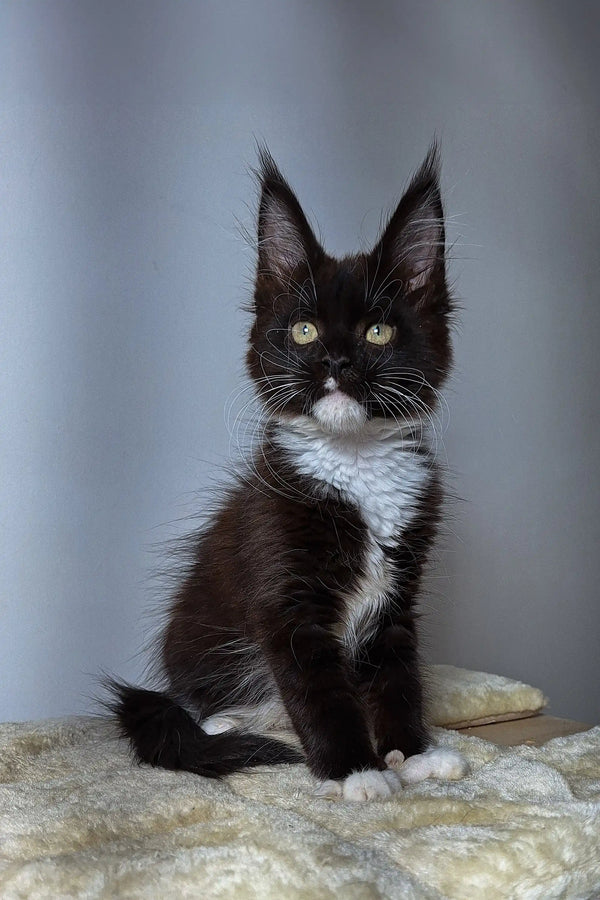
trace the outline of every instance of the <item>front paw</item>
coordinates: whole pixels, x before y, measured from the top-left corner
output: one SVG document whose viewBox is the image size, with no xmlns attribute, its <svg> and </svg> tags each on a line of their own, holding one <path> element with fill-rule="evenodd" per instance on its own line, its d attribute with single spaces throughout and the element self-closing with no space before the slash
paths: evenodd
<svg viewBox="0 0 600 900">
<path fill-rule="evenodd" d="M 406 760 L 403 752 L 397 749 L 393 749 L 386 754 L 384 758 L 384 762 L 389 769 L 399 770 Z"/>
<path fill-rule="evenodd" d="M 401 789 L 401 782 L 395 773 L 391 770 L 381 771 L 374 769 L 369 769 L 363 771 L 353 772 L 342 781 L 328 780 L 320 783 L 315 790 L 315 796 L 333 800 L 342 799 L 352 802 L 366 802 L 371 800 L 387 798 Z"/>
<path fill-rule="evenodd" d="M 457 751 L 444 748 L 431 748 L 422 753 L 409 757 L 399 770 L 399 775 L 403 783 L 407 784 L 416 783 L 431 778 L 443 780 L 459 780 L 468 774 L 469 768 L 467 760 Z"/>
</svg>

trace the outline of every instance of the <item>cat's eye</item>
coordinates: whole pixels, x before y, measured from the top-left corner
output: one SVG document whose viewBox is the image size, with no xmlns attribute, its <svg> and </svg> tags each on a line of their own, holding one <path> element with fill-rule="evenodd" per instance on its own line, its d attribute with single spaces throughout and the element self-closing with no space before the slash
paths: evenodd
<svg viewBox="0 0 600 900">
<path fill-rule="evenodd" d="M 377 324 L 370 326 L 365 333 L 365 338 L 368 342 L 379 345 L 384 345 L 390 342 L 394 335 L 394 328 L 386 323 L 377 323 Z"/>
<path fill-rule="evenodd" d="M 291 334 L 294 342 L 301 345 L 310 343 L 316 340 L 318 336 L 318 331 L 316 327 L 312 322 L 304 321 L 299 321 L 294 324 L 291 330 Z"/>
</svg>

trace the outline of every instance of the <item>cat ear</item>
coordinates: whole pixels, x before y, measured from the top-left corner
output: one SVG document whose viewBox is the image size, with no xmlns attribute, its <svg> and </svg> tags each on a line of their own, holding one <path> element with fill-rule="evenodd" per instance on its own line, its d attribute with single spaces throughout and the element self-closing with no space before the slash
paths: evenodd
<svg viewBox="0 0 600 900">
<path fill-rule="evenodd" d="M 445 235 L 442 204 L 439 187 L 439 155 L 437 145 L 433 143 L 424 162 L 413 178 L 401 201 L 389 220 L 381 238 L 373 253 L 381 278 L 393 285 L 401 281 L 403 293 L 421 303 L 436 294 L 435 288 L 445 285 Z"/>
<path fill-rule="evenodd" d="M 264 147 L 259 152 L 259 166 L 258 175 L 261 185 L 261 194 L 258 221 L 258 268 L 259 274 L 269 275 L 282 280 L 290 276 L 300 264 L 313 262 L 321 250 L 295 195 L 278 169 L 272 157 Z"/>
</svg>

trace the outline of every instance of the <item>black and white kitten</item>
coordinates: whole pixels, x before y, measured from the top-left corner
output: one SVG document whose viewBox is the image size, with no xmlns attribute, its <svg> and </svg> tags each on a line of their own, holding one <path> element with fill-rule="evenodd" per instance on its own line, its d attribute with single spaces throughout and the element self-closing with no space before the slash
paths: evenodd
<svg viewBox="0 0 600 900">
<path fill-rule="evenodd" d="M 165 692 L 148 691 L 114 683 L 114 711 L 139 760 L 215 778 L 248 766 L 305 760 L 325 795 L 361 800 L 388 795 L 400 785 L 392 769 L 411 757 L 401 770 L 406 781 L 434 775 L 457 777 L 464 771 L 458 755 L 429 749 L 418 657 L 415 602 L 422 570 L 436 530 L 441 502 L 440 479 L 423 432 L 451 363 L 448 317 L 452 309 L 445 273 L 445 237 L 436 148 L 432 149 L 410 184 L 373 251 L 336 260 L 326 254 L 310 228 L 298 200 L 266 151 L 260 157 L 261 195 L 258 224 L 258 263 L 247 365 L 267 417 L 264 440 L 246 475 L 227 491 L 210 525 L 199 536 L 190 570 L 175 597 L 159 651 Z M 293 727 L 304 753 L 258 733 L 277 725 Z"/>
</svg>

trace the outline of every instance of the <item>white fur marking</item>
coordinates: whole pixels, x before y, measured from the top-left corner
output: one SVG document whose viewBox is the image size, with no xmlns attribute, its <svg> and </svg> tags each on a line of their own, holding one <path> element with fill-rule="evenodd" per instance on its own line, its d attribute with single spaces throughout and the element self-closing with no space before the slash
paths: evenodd
<svg viewBox="0 0 600 900">
<path fill-rule="evenodd" d="M 421 497 L 431 477 L 427 457 L 415 452 L 416 443 L 411 431 L 405 432 L 374 421 L 367 422 L 358 434 L 332 434 L 320 427 L 318 422 L 306 415 L 281 424 L 274 440 L 284 449 L 299 472 L 321 483 L 325 494 L 332 488 L 338 491 L 343 499 L 358 510 L 368 530 L 364 561 L 364 573 L 350 595 L 346 596 L 346 615 L 342 627 L 342 637 L 351 650 L 367 635 L 394 587 L 394 571 L 384 552 L 384 547 L 394 547 L 414 517 Z"/>
<path fill-rule="evenodd" d="M 368 536 L 364 561 L 364 573 L 358 581 L 353 592 L 345 596 L 346 604 L 341 636 L 353 655 L 356 651 L 359 644 L 368 637 L 371 630 L 376 624 L 381 611 L 384 607 L 393 588 L 394 580 L 393 568 L 382 549 L 369 532 Z"/>
<path fill-rule="evenodd" d="M 337 434 L 357 433 L 361 429 L 366 419 L 366 411 L 360 403 L 339 390 L 335 389 L 332 392 L 318 400 L 314 405 L 312 411 L 313 416 L 325 431 Z"/>
<path fill-rule="evenodd" d="M 390 770 L 385 771 L 373 770 L 366 770 L 352 773 L 342 781 L 329 780 L 319 783 L 315 789 L 314 795 L 321 798 L 334 800 L 342 798 L 347 801 L 354 802 L 364 802 L 376 799 L 387 798 L 401 789 L 401 783 L 397 775 Z"/>
<path fill-rule="evenodd" d="M 200 726 L 207 734 L 215 734 L 234 729 L 242 731 L 268 731 L 272 729 L 290 728 L 291 724 L 281 697 L 277 696 L 261 703 L 228 707 L 199 722 Z"/>
<path fill-rule="evenodd" d="M 332 800 L 341 798 L 342 794 L 342 783 L 334 780 L 327 780 L 317 784 L 314 791 L 314 796 L 325 799 L 332 799 Z"/>
<path fill-rule="evenodd" d="M 401 788 L 401 784 L 393 772 L 384 772 L 376 770 L 367 770 L 365 771 L 352 773 L 343 781 L 342 793 L 343 799 L 352 802 L 360 802 L 389 797 Z"/>
<path fill-rule="evenodd" d="M 435 778 L 443 780 L 457 780 L 468 774 L 469 768 L 467 761 L 458 751 L 438 748 L 432 748 L 421 754 L 409 757 L 399 770 L 400 779 L 405 783 L 416 783 L 431 778 Z"/>
<path fill-rule="evenodd" d="M 368 422 L 359 434 L 330 434 L 308 417 L 302 416 L 281 424 L 273 438 L 289 455 L 298 472 L 322 482 L 325 489 L 333 488 L 340 492 L 343 498 L 358 509 L 374 539 L 385 546 L 394 546 L 400 532 L 410 524 L 425 486 L 429 479 L 428 458 L 415 452 L 415 441 L 398 430 L 391 431 Z"/>
<path fill-rule="evenodd" d="M 234 729 L 238 723 L 235 719 L 229 716 L 217 715 L 213 715 L 200 722 L 200 726 L 206 734 L 220 734 Z"/>
<path fill-rule="evenodd" d="M 388 752 L 384 758 L 384 761 L 389 768 L 398 770 L 402 766 L 405 761 L 405 757 L 401 750 L 394 749 Z"/>
</svg>

